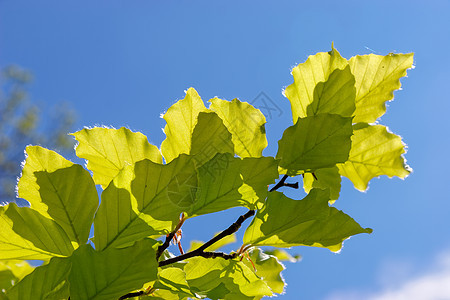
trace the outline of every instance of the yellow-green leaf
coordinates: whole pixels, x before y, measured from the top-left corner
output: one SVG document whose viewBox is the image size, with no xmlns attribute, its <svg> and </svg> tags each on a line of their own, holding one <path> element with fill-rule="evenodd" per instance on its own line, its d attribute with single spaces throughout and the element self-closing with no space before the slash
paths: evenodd
<svg viewBox="0 0 450 300">
<path fill-rule="evenodd" d="M 69 296 L 69 286 L 67 280 L 71 266 L 71 262 L 69 258 L 58 258 L 56 257 L 51 259 L 48 264 L 35 268 L 33 272 L 27 276 L 21 281 L 10 289 L 7 293 L 10 300 L 27 300 L 31 299 L 42 300 L 67 299 Z"/>
<path fill-rule="evenodd" d="M 194 156 L 194 159 L 199 167 L 214 157 L 218 153 L 229 153 L 234 154 L 234 145 L 231 138 L 231 134 L 224 125 L 222 121 L 216 113 L 212 112 L 200 112 L 198 116 L 198 121 L 193 131 L 190 150 L 189 154 Z"/>
<path fill-rule="evenodd" d="M 40 188 L 35 175 L 35 172 L 45 171 L 51 173 L 61 169 L 70 167 L 74 164 L 55 152 L 39 146 L 26 146 L 26 155 L 27 157 L 23 168 L 21 177 L 18 183 L 18 197 L 26 199 L 30 204 L 31 208 L 36 210 L 46 217 L 50 217 L 47 211 L 49 207 L 42 200 L 40 193 Z"/>
<path fill-rule="evenodd" d="M 19 196 L 24 198 L 30 202 L 31 207 L 39 211 L 42 215 L 53 219 L 63 228 L 71 240 L 77 244 L 83 244 L 87 242 L 94 214 L 98 206 L 98 195 L 93 181 L 88 171 L 79 165 L 73 164 L 58 154 L 50 150 L 36 146 L 28 146 L 26 150 L 27 156 L 21 178 L 18 185 Z"/>
<path fill-rule="evenodd" d="M 350 117 L 344 117 L 334 114 L 322 113 L 317 115 L 304 118 L 300 118 L 296 124 L 286 129 L 281 140 L 279 142 L 279 147 L 276 159 L 280 159 L 280 167 L 288 170 L 287 174 L 297 174 L 299 170 L 313 170 L 323 168 L 332 167 L 337 163 L 346 161 L 351 146 L 352 122 Z"/>
<path fill-rule="evenodd" d="M 73 250 L 73 247 L 67 235 L 61 227 L 54 221 L 39 214 L 39 212 L 27 207 L 17 207 L 13 202 L 7 206 L 0 208 L 0 260 L 9 260 L 38 259 L 45 260 L 54 256 L 70 256 Z"/>
<path fill-rule="evenodd" d="M 341 187 L 341 176 L 337 167 L 335 166 L 330 168 L 325 168 L 314 171 L 314 175 L 310 173 L 305 173 L 303 180 L 303 187 L 306 193 L 309 193 L 312 188 L 316 188 L 325 189 L 330 188 L 330 196 L 332 203 L 339 198 L 340 191 Z"/>
<path fill-rule="evenodd" d="M 305 63 L 300 64 L 291 71 L 294 78 L 294 83 L 288 86 L 285 91 L 285 95 L 291 103 L 292 112 L 294 125 L 297 122 L 298 118 L 303 118 L 307 116 L 308 107 L 314 100 L 314 92 L 317 84 L 321 82 L 325 82 L 336 69 L 340 69 L 343 70 L 348 64 L 347 60 L 341 56 L 336 49 L 332 48 L 332 50 L 328 52 L 321 52 L 308 58 Z"/>
<path fill-rule="evenodd" d="M 160 152 L 157 147 L 149 143 L 146 136 L 139 132 L 135 132 L 123 127 L 119 129 L 105 128 L 96 127 L 91 129 L 86 128 L 72 134 L 78 142 L 76 149 L 77 156 L 87 160 L 87 168 L 93 172 L 94 183 L 102 185 L 104 189 L 118 173 L 126 166 L 145 159 L 148 159 L 156 163 L 162 163 L 162 157 Z"/>
<path fill-rule="evenodd" d="M 208 111 L 199 95 L 194 88 L 189 88 L 184 99 L 180 100 L 170 107 L 164 115 L 163 117 L 167 123 L 164 129 L 167 138 L 161 143 L 161 151 L 167 164 L 168 163 L 181 154 L 190 154 L 192 134 L 197 123 L 198 116 L 200 112 L 206 112 Z"/>
<path fill-rule="evenodd" d="M 120 247 L 147 236 L 158 234 L 168 234 L 178 222 L 180 213 L 188 210 L 194 201 L 197 187 L 197 176 L 191 156 L 182 155 L 168 164 L 162 165 L 146 160 L 141 161 L 132 166 L 125 168 L 102 193 L 102 201 L 94 220 L 94 242 L 97 249 L 102 250 L 109 247 Z"/>
<path fill-rule="evenodd" d="M 360 122 L 371 123 L 384 114 L 386 110 L 385 102 L 393 99 L 395 90 L 397 90 L 401 87 L 400 78 L 405 76 L 408 69 L 412 68 L 413 64 L 413 53 L 407 54 L 391 54 L 384 56 L 372 54 L 352 57 L 349 61 L 352 73 L 355 77 L 356 97 L 356 108 L 354 122 L 356 123 Z"/>
<path fill-rule="evenodd" d="M 189 213 L 190 216 L 198 215 L 215 212 L 238 206 L 243 206 L 255 210 L 257 202 L 265 199 L 267 191 L 267 186 L 273 183 L 278 176 L 277 165 L 276 161 L 270 157 L 248 158 L 242 158 L 234 157 L 229 154 L 217 154 L 213 159 L 198 169 L 199 186 L 196 199 Z"/>
<path fill-rule="evenodd" d="M 361 123 L 354 125 L 354 134 L 352 137 L 352 148 L 351 148 L 348 161 L 343 164 L 338 164 L 340 174 L 350 179 L 353 183 L 356 189 L 363 191 L 367 189 L 369 181 L 373 178 L 382 175 L 386 175 L 390 177 L 396 176 L 404 179 L 411 171 L 402 154 L 406 152 L 405 147 L 401 140 L 401 137 L 389 132 L 385 126 L 379 125 L 370 125 Z"/>
<path fill-rule="evenodd" d="M 96 251 L 89 245 L 85 245 L 77 249 L 72 256 L 72 268 L 69 275 L 70 289 L 70 296 L 71 300 L 84 300 L 88 299 L 105 300 L 116 299 L 127 293 L 140 288 L 147 282 L 154 280 L 157 276 L 157 263 L 155 253 L 152 247 L 153 241 L 146 239 L 135 243 L 129 247 L 118 249 L 111 248 L 101 252 Z"/>
<path fill-rule="evenodd" d="M 235 146 L 235 151 L 238 156 L 243 157 L 260 157 L 264 148 L 267 147 L 267 142 L 265 130 L 265 125 L 266 121 L 264 116 L 260 110 L 245 102 L 242 102 L 237 99 L 232 100 L 231 102 L 215 98 L 214 98 L 208 101 L 211 101 L 210 109 L 216 112 L 223 121 L 228 130 L 232 135 L 232 140 Z"/>
<path fill-rule="evenodd" d="M 0 290 L 7 289 L 18 282 L 24 277 L 33 271 L 35 269 L 26 261 L 9 260 L 11 261 L 0 261 Z"/>
<path fill-rule="evenodd" d="M 320 113 L 327 113 L 338 114 L 345 117 L 351 117 L 355 109 L 355 100 L 356 94 L 354 85 L 355 81 L 354 77 L 351 72 L 349 66 L 346 66 L 343 70 L 337 69 L 333 71 L 325 82 L 318 82 L 314 90 L 313 101 L 307 108 L 307 115 L 309 116 L 316 115 Z"/>
<path fill-rule="evenodd" d="M 314 189 L 302 200 L 294 200 L 289 198 L 278 192 L 270 192 L 263 208 L 259 210 L 244 235 L 244 243 L 259 246 L 289 247 L 302 245 L 306 246 L 325 247 L 333 251 L 337 251 L 341 249 L 344 240 L 353 235 L 361 233 L 370 233 L 373 231 L 369 228 L 364 229 L 349 216 L 333 207 L 327 206 L 330 199 L 328 190 Z"/>
<path fill-rule="evenodd" d="M 222 258 L 209 259 L 201 257 L 194 257 L 189 260 L 184 269 L 186 274 L 186 279 L 192 291 L 200 295 L 204 295 L 211 299 L 252 299 L 256 297 L 269 296 L 273 294 L 268 285 L 255 274 L 253 270 L 246 266 L 243 262 L 236 260 L 226 260 Z"/>
</svg>

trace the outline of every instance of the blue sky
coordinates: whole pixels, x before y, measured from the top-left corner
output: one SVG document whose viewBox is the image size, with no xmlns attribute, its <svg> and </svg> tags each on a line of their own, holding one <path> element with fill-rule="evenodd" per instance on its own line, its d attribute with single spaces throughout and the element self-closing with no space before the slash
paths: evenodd
<svg viewBox="0 0 450 300">
<path fill-rule="evenodd" d="M 415 52 L 415 67 L 402 82 L 403 91 L 397 91 L 380 123 L 402 136 L 409 149 L 406 158 L 415 172 L 405 180 L 381 178 L 373 180 L 367 193 L 358 193 L 346 179 L 337 206 L 354 217 L 362 226 L 374 228 L 374 234 L 355 236 L 347 242 L 339 255 L 323 249 L 300 247 L 290 250 L 303 255 L 303 262 L 288 265 L 284 275 L 288 285 L 283 299 L 391 299 L 388 293 L 413 293 L 417 299 L 439 299 L 435 298 L 417 298 L 420 292 L 411 291 L 411 287 L 424 286 L 438 292 L 450 278 L 450 199 L 447 188 L 450 181 L 447 171 L 450 161 L 448 154 L 450 131 L 448 119 L 450 108 L 447 89 L 450 82 L 450 65 L 447 52 L 450 48 L 450 1 L 318 1 L 312 4 L 300 1 L 141 1 L 20 1 L 0 0 L 0 66 L 14 63 L 33 71 L 36 79 L 29 90 L 44 110 L 54 104 L 68 100 L 78 113 L 77 128 L 96 125 L 126 126 L 147 135 L 150 142 L 159 146 L 163 139 L 161 114 L 176 100 L 184 97 L 184 90 L 194 86 L 205 101 L 215 96 L 230 100 L 236 98 L 250 102 L 262 91 L 281 109 L 268 120 L 267 128 L 269 143 L 265 155 L 275 155 L 277 142 L 285 128 L 291 124 L 289 101 L 281 94 L 283 88 L 293 82 L 290 69 L 316 52 L 330 50 L 332 41 L 344 57 L 372 53 L 379 54 Z M 226 228 L 242 211 L 232 210 L 226 213 L 194 220 L 184 226 L 185 239 L 208 239 L 214 232 Z"/>
</svg>

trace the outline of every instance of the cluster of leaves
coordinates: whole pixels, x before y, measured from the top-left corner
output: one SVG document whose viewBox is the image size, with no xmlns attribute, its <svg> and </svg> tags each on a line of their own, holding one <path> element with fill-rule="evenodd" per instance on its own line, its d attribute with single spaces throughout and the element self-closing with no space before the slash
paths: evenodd
<svg viewBox="0 0 450 300">
<path fill-rule="evenodd" d="M 349 178 L 358 190 L 365 190 L 370 179 L 380 175 L 404 177 L 410 172 L 402 155 L 405 151 L 400 138 L 388 131 L 386 127 L 372 124 L 385 112 L 385 102 L 393 98 L 393 92 L 401 86 L 399 80 L 412 65 L 412 54 L 366 55 L 345 59 L 333 48 L 331 52 L 319 53 L 293 69 L 294 83 L 286 88 L 285 95 L 291 102 L 294 124 L 285 130 L 276 157 L 263 156 L 262 151 L 267 145 L 264 116 L 257 108 L 236 99 L 230 102 L 216 98 L 211 99 L 208 109 L 193 87 L 187 90 L 185 98 L 172 105 L 164 115 L 166 138 L 159 149 L 149 143 L 144 135 L 126 129 L 90 128 L 72 134 L 78 142 L 76 155 L 87 160 L 87 167 L 93 174 L 56 153 L 38 146 L 27 146 L 27 156 L 18 185 L 18 196 L 29 201 L 31 207 L 18 207 L 13 203 L 0 208 L 0 259 L 0 282 L 6 291 L 0 299 L 124 299 L 138 296 L 147 299 L 176 299 L 199 298 L 222 299 L 257 299 L 283 292 L 284 286 L 280 273 L 284 268 L 279 260 L 292 259 L 281 248 L 304 245 L 339 250 L 344 240 L 355 234 L 372 232 L 370 228 L 363 228 L 349 216 L 331 205 L 339 197 L 341 176 Z M 250 210 L 229 227 L 205 243 L 195 243 L 187 253 L 176 256 L 167 249 L 172 238 L 178 239 L 180 226 L 191 218 L 236 207 L 245 207 Z M 236 232 L 246 219 L 254 217 L 245 231 L 241 247 L 237 252 L 225 253 L 217 251 Z M 302 174 L 303 186 L 308 195 L 300 200 L 292 199 L 277 190 L 281 187 L 295 187 L 285 179 Z M 44 260 L 44 264 L 36 268 L 18 268 L 26 260 Z M 275 251 L 263 251 L 259 246 L 277 247 Z M 100 205 L 96 185 L 102 186 Z M 268 186 L 275 183 L 281 173 L 282 177 L 268 192 Z M 94 235 L 89 241 L 92 223 Z"/>
<path fill-rule="evenodd" d="M 43 116 L 37 104 L 31 101 L 28 90 L 28 86 L 32 81 L 33 77 L 30 72 L 17 66 L 12 65 L 2 68 L 0 76 L 0 83 L 1 87 L 0 96 L 0 204 L 9 202 L 14 200 L 14 193 L 17 177 L 20 173 L 20 162 L 23 158 L 23 148 L 28 144 L 40 144 L 65 150 L 73 149 L 74 143 L 67 135 L 74 123 L 75 115 L 73 111 L 64 105 L 55 107 L 50 115 L 45 115 L 46 122 L 42 122 Z"/>
</svg>

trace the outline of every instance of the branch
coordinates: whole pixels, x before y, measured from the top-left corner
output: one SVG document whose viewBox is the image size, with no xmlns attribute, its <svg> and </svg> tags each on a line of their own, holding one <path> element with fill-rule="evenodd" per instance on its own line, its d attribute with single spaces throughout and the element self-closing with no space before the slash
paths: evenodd
<svg viewBox="0 0 450 300">
<path fill-rule="evenodd" d="M 167 235 L 164 243 L 158 247 L 156 254 L 156 260 L 158 261 L 163 252 L 169 247 L 170 243 L 170 242 L 181 227 L 186 219 L 184 213 L 183 213 L 180 219 L 180 221 L 177 225 L 174 230 Z"/>
<path fill-rule="evenodd" d="M 205 252 L 204 250 L 215 243 L 223 238 L 236 232 L 241 226 L 244 221 L 249 218 L 255 214 L 255 210 L 249 210 L 246 214 L 242 215 L 229 227 L 195 250 L 189 252 L 179 256 L 175 257 L 159 262 L 159 267 L 165 266 L 171 264 L 190 258 L 197 256 L 208 258 L 212 258 L 221 257 L 225 259 L 231 259 L 236 257 L 237 253 L 226 254 L 219 252 Z"/>
<path fill-rule="evenodd" d="M 281 187 L 283 187 L 284 186 L 293 188 L 298 189 L 299 185 L 298 186 L 298 182 L 294 183 L 285 183 L 286 179 L 290 176 L 287 175 L 284 175 L 280 181 L 273 187 L 268 191 L 271 192 L 275 191 Z"/>
</svg>

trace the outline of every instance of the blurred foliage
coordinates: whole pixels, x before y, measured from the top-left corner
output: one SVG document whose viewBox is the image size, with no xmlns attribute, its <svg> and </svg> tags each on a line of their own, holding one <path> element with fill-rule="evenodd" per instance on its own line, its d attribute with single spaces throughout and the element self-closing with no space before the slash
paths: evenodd
<svg viewBox="0 0 450 300">
<path fill-rule="evenodd" d="M 21 171 L 20 162 L 25 159 L 23 150 L 27 144 L 39 145 L 56 149 L 63 152 L 73 148 L 74 142 L 67 134 L 72 129 L 76 116 L 75 112 L 65 103 L 59 104 L 50 108 L 44 107 L 30 98 L 28 90 L 33 78 L 31 72 L 18 66 L 10 65 L 1 69 L 0 80 L 1 89 L 0 94 L 0 204 L 5 204 L 9 202 L 18 202 L 15 196 L 15 187 L 17 179 Z"/>
</svg>

